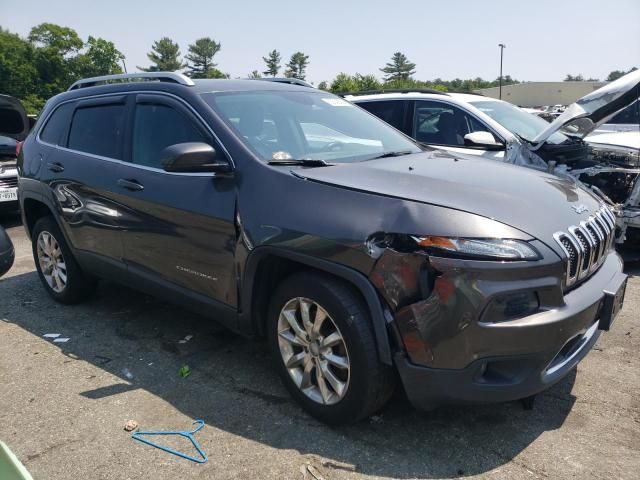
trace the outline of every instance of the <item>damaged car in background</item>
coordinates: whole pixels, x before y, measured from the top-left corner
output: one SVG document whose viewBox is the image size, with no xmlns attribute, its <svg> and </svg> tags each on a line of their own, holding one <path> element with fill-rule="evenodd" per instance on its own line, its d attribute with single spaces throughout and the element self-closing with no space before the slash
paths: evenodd
<svg viewBox="0 0 640 480">
<path fill-rule="evenodd" d="M 30 123 L 25 110 L 19 100 L 7 95 L 0 95 L 0 212 L 18 209 L 18 198 L 17 194 L 18 178 L 16 162 L 22 142 L 29 133 Z"/>
<path fill-rule="evenodd" d="M 586 136 L 638 99 L 640 92 L 640 71 L 634 71 L 583 97 L 568 107 L 551 124 L 506 102 L 477 95 L 413 90 L 345 95 L 345 98 L 383 119 L 421 143 L 449 151 L 458 156 L 480 157 L 532 168 L 575 179 L 587 186 L 608 204 L 615 211 L 617 228 L 616 243 L 622 243 L 627 239 L 639 238 L 640 220 L 640 165 L 637 148 L 620 149 L 604 147 L 593 139 L 584 140 Z"/>
</svg>

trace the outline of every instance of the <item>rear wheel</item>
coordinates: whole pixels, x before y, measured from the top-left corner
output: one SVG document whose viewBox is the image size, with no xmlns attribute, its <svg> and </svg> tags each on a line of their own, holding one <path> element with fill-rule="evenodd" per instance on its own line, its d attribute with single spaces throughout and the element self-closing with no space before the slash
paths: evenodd
<svg viewBox="0 0 640 480">
<path fill-rule="evenodd" d="M 42 217 L 35 223 L 32 233 L 32 246 L 33 254 L 39 276 L 47 292 L 57 301 L 68 304 L 77 303 L 88 297 L 95 290 L 95 280 L 83 273 L 72 254 L 58 226 L 52 217 Z"/>
<path fill-rule="evenodd" d="M 347 284 L 328 276 L 309 273 L 300 273 L 288 278 L 279 286 L 271 304 L 269 319 L 269 341 L 279 374 L 290 393 L 310 414 L 325 422 L 335 424 L 355 422 L 373 413 L 387 401 L 393 391 L 394 377 L 392 368 L 381 363 L 378 358 L 375 340 L 371 327 L 368 310 L 356 292 Z"/>
</svg>

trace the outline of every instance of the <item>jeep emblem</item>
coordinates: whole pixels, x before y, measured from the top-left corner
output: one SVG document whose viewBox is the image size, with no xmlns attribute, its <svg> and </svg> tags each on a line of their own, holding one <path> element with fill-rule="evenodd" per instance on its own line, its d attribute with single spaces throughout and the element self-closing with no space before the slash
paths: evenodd
<svg viewBox="0 0 640 480">
<path fill-rule="evenodd" d="M 579 214 L 584 212 L 588 212 L 590 210 L 583 204 L 579 204 L 581 205 L 576 205 L 572 206 L 575 212 Z"/>
</svg>

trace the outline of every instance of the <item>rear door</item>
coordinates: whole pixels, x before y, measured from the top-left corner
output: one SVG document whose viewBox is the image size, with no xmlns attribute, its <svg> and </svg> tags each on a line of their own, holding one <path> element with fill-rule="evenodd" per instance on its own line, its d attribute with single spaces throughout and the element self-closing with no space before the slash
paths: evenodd
<svg viewBox="0 0 640 480">
<path fill-rule="evenodd" d="M 366 101 L 358 102 L 357 105 L 383 120 L 390 125 L 408 135 L 412 134 L 411 122 L 410 101 L 404 100 L 385 100 L 383 101 Z"/>
<path fill-rule="evenodd" d="M 130 273 L 166 285 L 173 284 L 233 306 L 236 304 L 236 293 L 234 257 L 235 241 L 234 213 L 235 209 L 235 188 L 233 178 L 220 178 L 211 173 L 170 173 L 163 170 L 161 163 L 162 150 L 171 145 L 187 142 L 204 142 L 213 146 L 220 153 L 222 149 L 204 123 L 186 103 L 165 94 L 136 94 L 129 148 L 128 163 L 120 174 L 120 191 L 132 216 L 126 219 L 125 248 L 124 255 Z"/>
<path fill-rule="evenodd" d="M 126 210 L 117 198 L 119 192 L 117 182 L 120 177 L 121 161 L 124 149 L 124 133 L 127 125 L 127 95 L 113 95 L 104 97 L 86 99 L 62 104 L 53 111 L 38 134 L 38 145 L 41 161 L 40 180 L 48 185 L 51 199 L 56 206 L 62 220 L 62 225 L 73 247 L 78 250 L 82 261 L 96 261 L 92 269 L 98 273 L 107 273 L 123 267 L 122 258 L 121 221 L 128 216 Z"/>
</svg>

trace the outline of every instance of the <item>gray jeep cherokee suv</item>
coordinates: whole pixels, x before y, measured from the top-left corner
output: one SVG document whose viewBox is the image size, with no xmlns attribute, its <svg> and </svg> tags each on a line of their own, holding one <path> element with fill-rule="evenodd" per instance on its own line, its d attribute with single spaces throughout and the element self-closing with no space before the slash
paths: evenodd
<svg viewBox="0 0 640 480">
<path fill-rule="evenodd" d="M 374 116 L 329 93 L 299 86 L 246 80 L 191 80 L 176 73 L 151 73 L 82 80 L 48 102 L 19 157 L 19 196 L 39 275 L 48 294 L 62 303 L 80 302 L 94 287 L 96 278 L 111 279 L 182 304 L 247 335 L 267 337 L 277 369 L 291 395 L 310 413 L 329 423 L 353 422 L 373 413 L 387 401 L 398 377 L 415 406 L 428 409 L 440 404 L 506 401 L 535 395 L 566 375 L 590 350 L 602 330 L 608 330 L 621 305 L 626 281 L 620 257 L 611 248 L 615 220 L 608 208 L 581 187 L 550 175 L 484 160 L 470 161 L 421 147 Z"/>
</svg>

